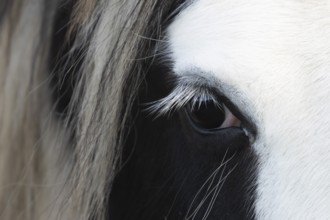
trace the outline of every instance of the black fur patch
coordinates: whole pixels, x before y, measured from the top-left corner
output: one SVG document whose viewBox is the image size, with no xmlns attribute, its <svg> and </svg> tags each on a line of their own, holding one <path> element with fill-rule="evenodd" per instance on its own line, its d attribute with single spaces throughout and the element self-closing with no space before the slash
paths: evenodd
<svg viewBox="0 0 330 220">
<path fill-rule="evenodd" d="M 254 219 L 253 203 L 254 199 L 254 178 L 256 163 L 254 154 L 249 145 L 248 139 L 240 128 L 230 128 L 208 133 L 201 133 L 192 126 L 184 110 L 176 113 L 169 118 L 165 117 L 155 119 L 143 110 L 143 106 L 140 106 L 140 112 L 134 134 L 124 153 L 124 161 L 128 161 L 116 178 L 113 190 L 110 199 L 110 219 L 120 220 L 139 219 L 149 220 L 160 219 L 203 219 L 206 215 L 208 219 Z M 147 82 L 140 96 L 141 102 L 150 102 L 161 98 L 168 94 L 172 87 L 168 77 L 170 73 L 169 68 L 152 68 L 147 77 Z"/>
</svg>

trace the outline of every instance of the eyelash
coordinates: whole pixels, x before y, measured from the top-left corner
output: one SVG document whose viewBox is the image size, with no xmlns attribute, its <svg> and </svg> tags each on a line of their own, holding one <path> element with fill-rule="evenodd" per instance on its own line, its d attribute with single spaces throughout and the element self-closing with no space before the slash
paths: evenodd
<svg viewBox="0 0 330 220">
<path fill-rule="evenodd" d="M 156 118 L 163 116 L 170 117 L 173 113 L 181 110 L 185 108 L 189 105 L 193 108 L 201 106 L 206 100 L 213 101 L 215 105 L 222 106 L 218 100 L 209 90 L 204 88 L 192 89 L 188 89 L 182 86 L 176 88 L 167 96 L 159 100 L 146 104 L 146 110 L 149 114 L 154 116 Z"/>
</svg>

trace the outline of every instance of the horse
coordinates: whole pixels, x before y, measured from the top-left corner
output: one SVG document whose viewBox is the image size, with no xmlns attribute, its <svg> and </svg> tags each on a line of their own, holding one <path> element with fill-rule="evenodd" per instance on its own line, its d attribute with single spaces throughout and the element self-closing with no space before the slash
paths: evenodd
<svg viewBox="0 0 330 220">
<path fill-rule="evenodd" d="M 276 1 L 260 0 L 153 0 L 1 0 L 0 6 L 0 219 L 60 219 L 102 220 L 159 219 L 167 220 L 176 219 L 193 220 L 238 219 L 330 219 L 330 116 L 330 2 L 326 0 L 313 1 L 281 0 Z"/>
</svg>

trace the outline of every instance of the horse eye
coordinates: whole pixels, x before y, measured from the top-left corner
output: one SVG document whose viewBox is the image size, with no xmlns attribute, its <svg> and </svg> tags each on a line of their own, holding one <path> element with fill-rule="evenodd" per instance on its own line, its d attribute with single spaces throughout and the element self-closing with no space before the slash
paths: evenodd
<svg viewBox="0 0 330 220">
<path fill-rule="evenodd" d="M 198 127 L 205 130 L 211 130 L 229 127 L 239 127 L 241 123 L 239 119 L 233 115 L 230 111 L 224 104 L 220 103 L 216 103 L 211 99 L 206 99 L 208 100 L 203 100 L 200 104 L 190 105 L 189 104 L 187 112 L 192 122 Z"/>
</svg>

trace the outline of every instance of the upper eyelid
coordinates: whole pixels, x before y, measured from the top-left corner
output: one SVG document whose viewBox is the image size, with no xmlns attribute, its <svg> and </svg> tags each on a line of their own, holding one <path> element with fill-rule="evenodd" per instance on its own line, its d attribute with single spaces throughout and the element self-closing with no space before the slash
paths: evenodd
<svg viewBox="0 0 330 220">
<path fill-rule="evenodd" d="M 150 114 L 154 114 L 157 117 L 165 115 L 170 115 L 171 113 L 179 110 L 186 106 L 187 104 L 192 102 L 193 105 L 197 105 L 201 104 L 202 100 L 209 99 L 213 100 L 217 104 L 219 104 L 219 99 L 218 101 L 215 95 L 206 88 L 192 88 L 188 86 L 184 85 L 177 85 L 171 93 L 167 96 L 163 98 L 150 103 L 146 103 L 147 107 L 146 109 Z"/>
<path fill-rule="evenodd" d="M 199 74 L 190 73 L 188 74 L 171 77 L 169 84 L 173 88 L 171 92 L 165 97 L 155 101 L 147 103 L 145 110 L 156 117 L 167 115 L 168 116 L 172 113 L 181 109 L 189 103 L 193 103 L 193 105 L 200 105 L 203 99 L 213 100 L 215 104 L 223 103 L 222 100 L 223 95 L 217 90 L 215 85 L 218 85 L 212 77 L 207 78 Z"/>
</svg>

